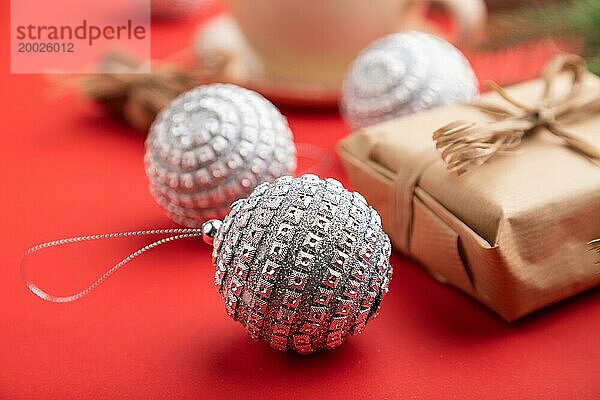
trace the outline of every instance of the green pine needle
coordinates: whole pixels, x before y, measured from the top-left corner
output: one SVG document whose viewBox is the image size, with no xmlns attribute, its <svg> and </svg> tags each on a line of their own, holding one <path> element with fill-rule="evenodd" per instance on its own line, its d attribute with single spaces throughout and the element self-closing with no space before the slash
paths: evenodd
<svg viewBox="0 0 600 400">
<path fill-rule="evenodd" d="M 588 57 L 589 66 L 590 70 L 595 73 L 600 75 L 600 1 L 596 0 L 578 0 L 573 6 L 571 17 L 571 28 L 575 33 L 579 35 L 584 39 L 585 45 L 584 56 Z"/>
<path fill-rule="evenodd" d="M 565 38 L 569 39 L 575 37 L 582 39 L 584 47 L 581 51 L 583 56 L 587 59 L 591 71 L 600 75 L 600 0 L 571 0 L 545 4 L 529 6 L 502 14 L 493 19 L 489 31 L 489 39 L 484 46 L 489 49 L 495 49 L 509 47 L 525 42 L 548 38 Z"/>
</svg>

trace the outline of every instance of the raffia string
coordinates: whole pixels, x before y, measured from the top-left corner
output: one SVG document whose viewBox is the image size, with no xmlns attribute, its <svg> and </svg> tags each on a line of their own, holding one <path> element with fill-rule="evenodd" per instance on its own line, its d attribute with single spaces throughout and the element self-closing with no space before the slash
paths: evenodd
<svg viewBox="0 0 600 400">
<path fill-rule="evenodd" d="M 600 256 L 600 238 L 588 242 L 589 248 L 592 251 L 596 251 Z M 600 261 L 597 262 L 600 263 Z"/>
<path fill-rule="evenodd" d="M 185 69 L 168 62 L 151 64 L 151 73 L 139 73 L 140 69 L 145 66 L 121 53 L 110 53 L 104 59 L 101 67 L 102 73 L 91 75 L 76 82 L 90 98 L 99 103 L 112 113 L 122 118 L 136 129 L 147 131 L 157 113 L 178 95 L 200 84 L 218 81 L 226 74 L 230 58 L 226 53 L 215 53 L 206 56 L 196 65 L 189 69 Z"/>
<path fill-rule="evenodd" d="M 544 88 L 543 94 L 537 105 L 529 106 L 510 96 L 504 89 L 494 82 L 487 82 L 487 86 L 503 98 L 510 106 L 482 103 L 473 104 L 479 109 L 493 116 L 495 121 L 482 125 L 472 122 L 461 120 L 452 122 L 434 132 L 433 139 L 448 169 L 459 174 L 466 172 L 470 167 L 481 165 L 497 154 L 515 149 L 519 146 L 525 136 L 543 128 L 562 139 L 565 145 L 592 160 L 600 160 L 600 151 L 591 144 L 580 140 L 563 127 L 565 125 L 587 117 L 591 114 L 600 112 L 600 93 L 596 92 L 591 97 L 582 90 L 582 81 L 586 71 L 585 61 L 580 57 L 573 55 L 561 55 L 552 60 L 546 67 L 543 74 Z M 569 72 L 572 76 L 571 85 L 566 95 L 556 98 L 553 93 L 553 84 L 558 75 L 563 72 Z"/>
</svg>

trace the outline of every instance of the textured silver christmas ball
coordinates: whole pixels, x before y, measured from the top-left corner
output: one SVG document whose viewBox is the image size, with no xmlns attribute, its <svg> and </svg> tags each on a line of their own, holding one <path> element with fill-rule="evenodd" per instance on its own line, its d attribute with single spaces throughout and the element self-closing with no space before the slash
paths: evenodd
<svg viewBox="0 0 600 400">
<path fill-rule="evenodd" d="M 351 64 L 344 80 L 341 103 L 341 111 L 347 123 L 354 129 L 375 124 L 390 119 L 428 109 L 436 106 L 471 101 L 478 93 L 477 79 L 470 65 L 461 52 L 449 43 L 435 36 L 417 31 L 389 35 L 372 43 Z"/>
<path fill-rule="evenodd" d="M 198 87 L 182 94 L 161 111 L 152 125 L 146 141 L 145 164 L 152 194 L 173 220 L 186 226 L 195 227 L 212 218 L 221 218 L 227 213 L 232 202 L 249 194 L 259 183 L 271 181 L 280 176 L 292 174 L 296 165 L 296 151 L 292 135 L 286 120 L 273 104 L 255 92 L 230 84 L 211 84 Z"/>
<path fill-rule="evenodd" d="M 313 175 L 304 175 L 300 178 L 284 177 L 257 187 L 248 198 L 236 201 L 217 233 L 213 245 L 213 261 L 216 266 L 215 284 L 224 300 L 228 314 L 244 326 L 252 338 L 269 342 L 272 347 L 279 350 L 294 350 L 305 355 L 321 348 L 331 349 L 340 345 L 348 335 L 360 333 L 367 322 L 377 314 L 383 296 L 387 293 L 392 271 L 389 261 L 391 249 L 390 241 L 382 229 L 379 215 L 366 202 L 360 194 L 347 191 L 338 181 L 331 179 L 322 180 Z"/>
</svg>

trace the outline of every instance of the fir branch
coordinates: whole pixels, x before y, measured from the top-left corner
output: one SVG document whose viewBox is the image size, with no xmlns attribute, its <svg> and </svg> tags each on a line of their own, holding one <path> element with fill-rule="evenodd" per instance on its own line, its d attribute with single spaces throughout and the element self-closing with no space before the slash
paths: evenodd
<svg viewBox="0 0 600 400">
<path fill-rule="evenodd" d="M 570 50 L 580 52 L 587 60 L 591 71 L 600 75 L 600 0 L 570 0 L 562 2 L 540 5 L 534 5 L 500 14 L 491 20 L 489 28 L 488 38 L 483 48 L 494 49 L 510 47 L 523 42 L 530 42 L 543 39 L 567 39 L 578 38 L 583 41 L 583 48 Z"/>
<path fill-rule="evenodd" d="M 492 18 L 488 30 L 488 36 L 486 42 L 483 44 L 484 48 L 494 50 L 514 46 L 522 43 L 551 38 L 566 34 L 569 30 L 570 24 L 565 18 L 565 13 L 573 4 L 570 2 L 557 3 L 542 5 L 531 5 L 499 14 Z"/>
</svg>

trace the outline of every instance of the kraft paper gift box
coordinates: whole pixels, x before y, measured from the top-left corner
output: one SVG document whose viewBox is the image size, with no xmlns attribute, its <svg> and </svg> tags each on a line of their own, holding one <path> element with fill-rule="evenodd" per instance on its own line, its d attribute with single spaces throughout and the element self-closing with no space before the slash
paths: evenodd
<svg viewBox="0 0 600 400">
<path fill-rule="evenodd" d="M 461 289 L 510 321 L 595 286 L 600 282 L 600 255 L 589 250 L 587 243 L 600 236 L 600 167 L 543 128 L 526 137 L 516 149 L 495 156 L 482 165 L 473 167 L 461 175 L 448 171 L 432 138 L 432 133 L 449 122 L 460 120 L 488 122 L 491 117 L 471 105 L 461 104 L 437 108 L 389 121 L 357 131 L 340 142 L 338 150 L 345 168 L 353 185 L 381 215 L 384 228 L 397 249 L 420 262 L 433 277 Z M 600 113 L 591 113 L 567 126 L 571 134 L 600 150 Z M 506 91 L 513 97 L 527 104 L 536 104 L 543 90 L 544 82 L 540 79 L 509 87 Z M 586 72 L 582 80 L 585 93 L 600 92 L 600 79 Z M 558 94 L 569 91 L 571 81 L 570 75 L 561 74 L 554 79 L 553 91 Z M 503 100 L 495 91 L 480 96 L 485 103 L 504 104 Z"/>
</svg>

